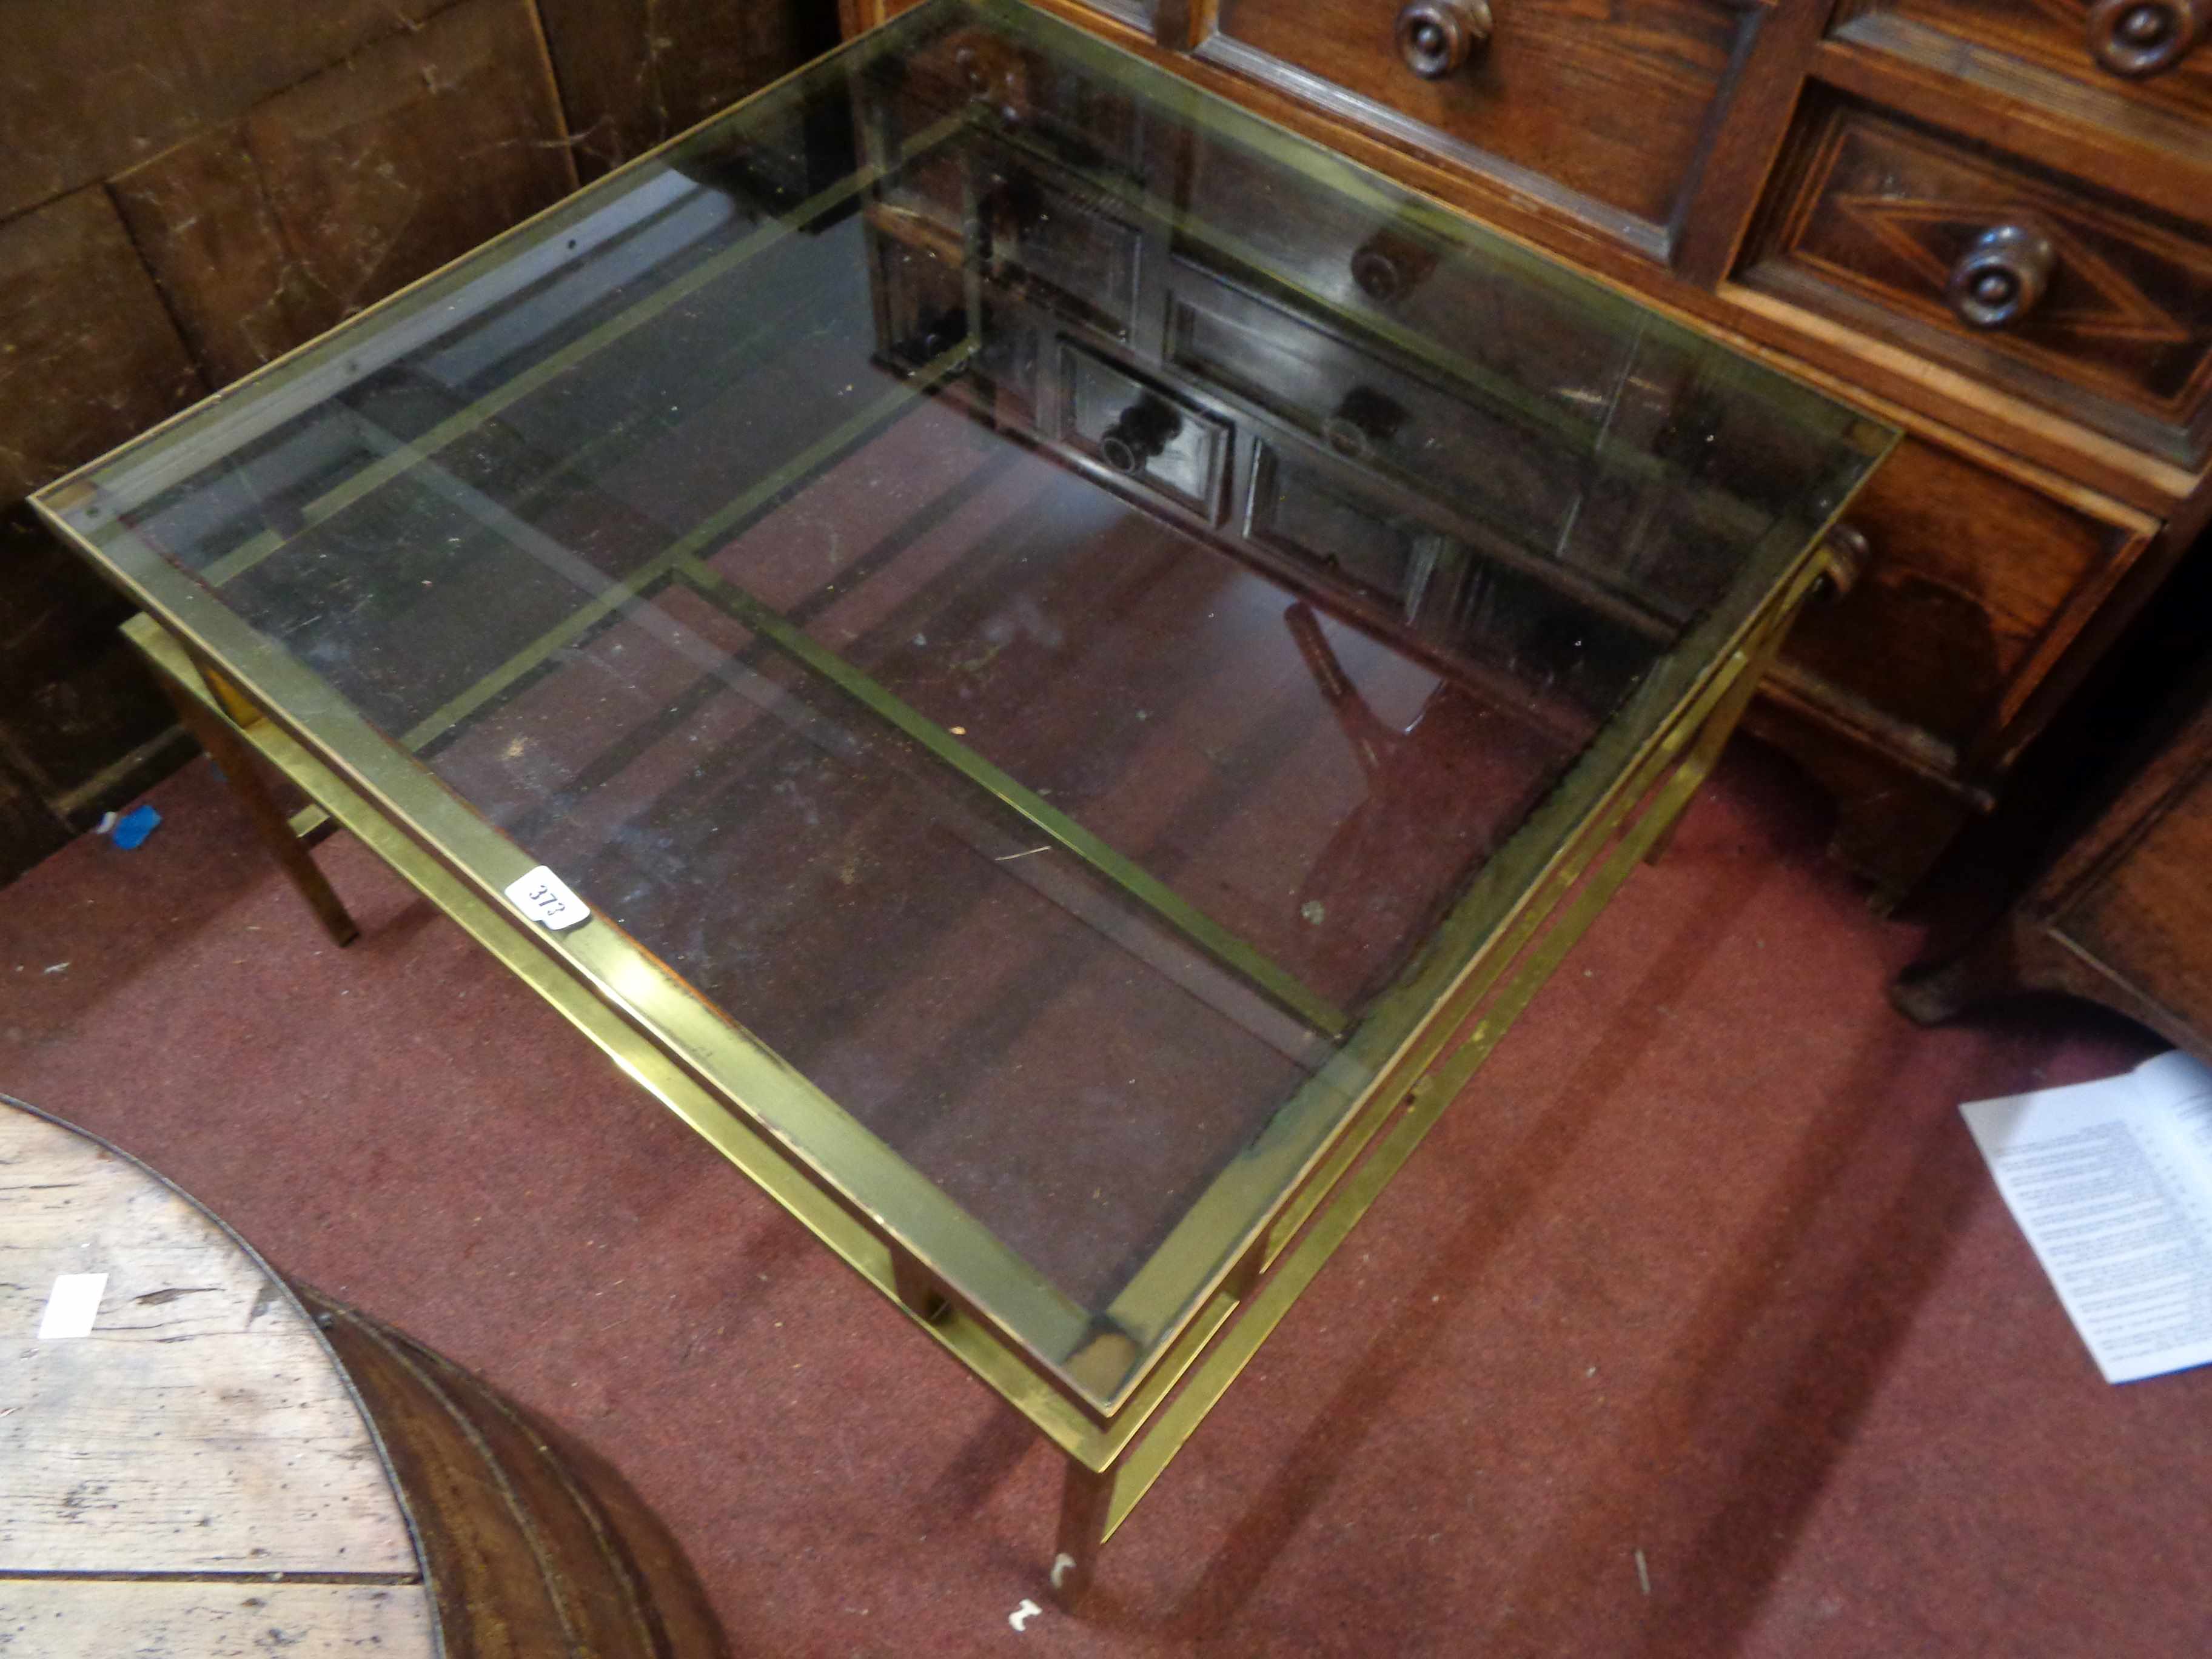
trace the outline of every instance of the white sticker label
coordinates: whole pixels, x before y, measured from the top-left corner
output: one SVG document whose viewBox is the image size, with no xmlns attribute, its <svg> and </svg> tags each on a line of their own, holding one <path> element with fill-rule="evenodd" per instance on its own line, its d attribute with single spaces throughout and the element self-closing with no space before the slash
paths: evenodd
<svg viewBox="0 0 2212 1659">
<path fill-rule="evenodd" d="M 54 1281 L 38 1334 L 40 1340 L 76 1339 L 90 1334 L 108 1277 L 107 1273 L 60 1274 Z"/>
<path fill-rule="evenodd" d="M 587 920 L 592 912 L 548 867 L 540 866 L 503 889 L 507 896 L 524 911 L 554 931 L 561 931 Z"/>
</svg>

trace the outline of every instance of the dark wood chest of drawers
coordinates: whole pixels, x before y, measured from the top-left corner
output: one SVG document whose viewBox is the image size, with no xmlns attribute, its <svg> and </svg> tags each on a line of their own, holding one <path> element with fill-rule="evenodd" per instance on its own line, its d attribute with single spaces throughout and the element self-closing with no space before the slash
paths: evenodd
<svg viewBox="0 0 2212 1659">
<path fill-rule="evenodd" d="M 1993 998 L 2030 990 L 2059 991 L 2101 1002 L 2153 1028 L 2176 1043 L 2212 1061 L 2212 658 L 2207 658 L 2154 724 L 2172 734 L 2151 745 L 2094 818 L 2069 840 L 2039 880 L 1966 951 L 1950 960 L 1907 975 L 1892 994 L 1901 1010 L 1925 1022 L 1948 1018 Z"/>
<path fill-rule="evenodd" d="M 1800 628 L 1755 720 L 1837 795 L 1837 850 L 1892 900 L 1912 888 L 1969 817 L 1993 805 L 2014 763 L 2151 593 L 2212 508 L 2212 0 L 1620 0 L 1601 8 L 1547 0 L 1042 0 L 1049 9 L 1299 130 L 1906 428 L 1907 439 L 1852 508 L 1873 556 L 1869 578 Z M 1332 377 L 1393 410 L 1393 442 L 1450 422 L 1267 314 L 1261 300 L 1184 283 L 1165 341 L 1219 375 Z M 1344 227 L 1341 276 L 1374 302 L 1481 313 L 1481 296 L 1427 292 L 1428 273 L 1384 225 Z M 1151 253 L 1121 226 L 1088 223 L 1077 205 L 1052 220 L 1064 268 L 1133 293 Z M 848 33 L 904 8 L 899 0 L 842 0 Z M 1285 513 L 1326 509 L 1286 489 Z M 1253 204 L 1250 234 L 1267 234 L 1265 204 Z M 1354 397 L 1343 442 L 1362 441 Z"/>
</svg>

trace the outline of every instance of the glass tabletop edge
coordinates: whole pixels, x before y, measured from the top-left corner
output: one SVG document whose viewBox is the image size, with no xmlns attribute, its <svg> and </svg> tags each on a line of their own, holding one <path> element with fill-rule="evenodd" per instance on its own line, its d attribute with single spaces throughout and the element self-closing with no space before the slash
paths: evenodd
<svg viewBox="0 0 2212 1659">
<path fill-rule="evenodd" d="M 1244 1252 L 1266 1237 L 1377 1095 L 1409 1086 L 1457 1022 L 1439 1017 L 1581 828 L 1607 805 L 1525 823 L 1490 867 L 1489 887 L 1507 889 L 1504 904 L 1461 927 L 1475 936 L 1446 963 L 1448 983 L 1414 993 L 1411 1014 L 1394 1023 L 1389 1057 L 1332 1109 L 1317 1099 L 1302 1116 L 1286 1114 L 1255 1143 L 1295 1167 L 1265 1178 L 1274 1199 L 1257 1207 L 1233 1194 L 1255 1179 L 1249 1170 L 1225 1170 L 1189 1207 L 1100 1318 L 1088 1314 L 846 1111 L 616 928 L 597 934 L 615 948 L 579 954 L 580 939 L 547 934 L 505 896 L 500 875 L 444 844 L 431 818 L 453 816 L 502 849 L 517 878 L 535 861 L 398 746 L 359 720 L 358 765 L 269 682 L 300 679 L 313 696 L 319 682 L 149 548 L 125 563 L 91 542 L 41 502 L 39 514 L 164 629 L 229 674 L 280 728 L 534 943 L 656 1051 L 809 1171 L 809 1178 L 909 1251 L 1095 1423 L 1111 1425 L 1214 1300 Z M 1820 558 L 1820 536 L 1849 505 L 1846 495 L 1809 533 L 1802 522 L 1782 531 L 1799 549 L 1782 571 L 1747 572 L 1744 584 L 1763 590 L 1707 621 L 1718 637 L 1658 702 L 1630 756 L 1584 757 L 1610 771 L 1609 791 L 1623 787 L 1640 760 L 1679 726 L 1725 665 L 1729 647 L 1758 628 L 1804 567 Z M 810 1119 L 802 1133 L 752 1109 L 728 1069 L 796 1080 Z M 1139 1337 L 1133 1364 L 1087 1376 L 1079 1360 L 1096 1326 Z M 833 1169 L 822 1144 L 825 1129 L 855 1161 Z M 1212 1260 L 1211 1272 L 1192 1265 L 1194 1253 Z M 1458 908 L 1480 906 L 1471 892 Z"/>
<path fill-rule="evenodd" d="M 171 574 L 155 560 L 154 568 L 139 567 L 137 574 L 157 584 L 152 587 L 122 574 L 112 558 L 71 521 L 88 477 L 108 466 L 146 459 L 158 452 L 158 442 L 174 439 L 179 424 L 207 416 L 213 406 L 235 402 L 240 405 L 271 395 L 274 376 L 343 355 L 348 338 L 402 303 L 435 304 L 434 285 L 460 279 L 473 262 L 495 259 L 506 251 L 560 234 L 565 211 L 574 212 L 601 183 L 650 166 L 705 131 L 737 119 L 748 106 L 823 66 L 874 43 L 875 50 L 889 49 L 904 20 L 957 13 L 989 19 L 1016 11 L 1048 23 L 1054 30 L 1082 35 L 1077 27 L 1048 13 L 1010 4 L 1009 0 L 935 0 L 801 68 L 634 160 L 598 181 L 352 318 L 331 332 L 309 342 L 137 439 L 54 482 L 31 497 L 34 508 L 56 532 L 73 544 L 167 628 L 184 635 L 200 637 L 190 623 L 182 620 L 197 595 L 190 579 L 179 576 L 175 590 L 159 580 Z M 1014 1334 L 1017 1327 L 994 1311 L 993 1326 L 1025 1351 L 1036 1354 L 1063 1389 L 1072 1389 L 1084 1401 L 1086 1411 L 1111 1416 L 1135 1397 L 1194 1322 L 1200 1321 L 1233 1264 L 1236 1253 L 1231 1250 L 1210 1275 L 1171 1267 L 1173 1260 L 1188 1263 L 1192 1253 L 1187 1246 L 1169 1247 L 1183 1225 L 1182 1222 L 1131 1279 L 1130 1286 L 1150 1285 L 1167 1277 L 1176 1279 L 1176 1291 L 1125 1290 L 1108 1311 L 1118 1324 L 1125 1314 L 1145 1333 L 1139 1360 L 1114 1386 L 1102 1388 L 1096 1377 L 1084 1382 Z M 951 1260 L 940 1269 L 950 1285 L 963 1294 L 978 1297 L 978 1305 L 1002 1306 L 1010 1294 L 1027 1303 L 1039 1328 L 1050 1328 L 1069 1334 L 1071 1353 L 1081 1346 L 1080 1328 L 1097 1323 L 1093 1316 L 1052 1288 L 1037 1271 L 1030 1267 L 895 1153 L 878 1141 L 881 1154 L 956 1212 L 1012 1264 L 1009 1274 L 992 1268 L 981 1276 L 991 1282 L 990 1296 L 979 1295 L 984 1285 Z M 1356 1120 L 1386 1078 L 1397 1079 L 1400 1062 L 1427 1027 L 1425 1018 L 1416 1018 L 1401 1033 L 1388 1060 L 1361 1090 L 1344 1096 L 1329 1118 L 1335 1128 L 1317 1140 L 1285 1133 L 1281 1144 L 1297 1144 L 1302 1158 L 1296 1177 L 1282 1184 L 1275 1200 L 1244 1228 L 1245 1241 L 1270 1231 L 1310 1174 L 1328 1155 L 1345 1126 Z M 1625 307 L 1635 303 L 1601 280 L 1567 268 L 1547 255 L 1489 227 L 1475 226 L 1484 239 L 1556 279 L 1571 279 L 1593 290 L 1605 303 Z M 1334 176 L 1364 175 L 1370 186 L 1409 197 L 1457 226 L 1470 223 L 1448 207 L 1421 196 L 1414 188 L 1349 158 L 1321 157 L 1314 165 L 1328 164 Z M 317 757 L 325 759 L 342 777 L 357 780 L 371 798 L 384 802 L 374 782 L 340 763 L 339 746 L 310 739 L 286 719 L 288 711 L 283 696 L 264 698 L 264 706 Z M 1213 111 L 1221 100 L 1202 88 L 1186 85 L 1182 90 L 1220 119 L 1255 125 L 1296 138 L 1287 129 L 1233 106 Z M 1733 345 L 1722 361 L 1726 368 L 1754 370 L 1808 396 L 1832 402 L 1826 394 L 1763 361 L 1747 358 Z M 753 1050 L 748 1063 L 791 1070 L 773 1051 L 750 1036 L 738 1022 L 702 1004 L 705 1012 Z M 635 1012 L 611 980 L 598 981 L 610 1006 L 643 1032 L 652 1018 Z M 233 659 L 237 642 L 230 640 L 223 648 L 208 646 L 209 654 L 227 667 L 236 667 L 251 689 L 269 666 L 244 667 Z M 697 995 L 634 941 L 629 941 L 637 956 L 647 960 L 669 984 L 655 988 L 657 994 L 674 988 L 697 1002 Z M 737 1109 L 747 1122 L 799 1150 L 786 1131 L 740 1105 Z M 1119 44 L 1083 37 L 1088 46 L 1141 65 L 1147 60 Z M 504 898 L 490 890 L 495 878 L 471 871 L 465 878 L 478 896 L 498 906 Z M 694 1064 L 668 1045 L 677 1039 L 647 1032 L 649 1042 L 689 1071 Z M 833 1100 L 823 1095 L 819 1099 L 856 1134 L 875 1139 Z M 1656 313 L 1674 327 L 1711 340 L 1713 337 L 1662 310 Z M 810 1165 L 823 1174 L 825 1188 L 845 1191 L 842 1182 L 831 1179 L 814 1152 L 806 1153 Z M 1701 678 L 1673 701 L 1675 716 L 1690 707 Z M 580 978 L 605 971 L 608 963 L 578 964 L 574 969 Z M 1798 563 L 1814 556 L 1820 535 L 1811 534 L 1798 554 Z M 534 861 L 511 842 L 503 843 L 513 849 L 516 871 Z M 875 1204 L 855 1192 L 848 1200 L 878 1215 Z M 1477 957 L 1469 957 L 1451 981 L 1455 986 L 1473 969 Z M 1656 741 L 1669 717 L 1657 710 L 1651 740 Z M 737 1097 L 726 1086 L 701 1076 L 711 1092 Z M 1759 612 L 1755 605 L 1741 618 L 1741 629 L 1750 629 Z M 404 811 L 391 807 L 393 820 L 404 825 L 414 822 Z M 969 1258 L 971 1251 L 965 1245 L 943 1252 L 950 1257 Z M 450 793 L 425 773 L 421 781 L 443 795 Z M 1866 466 L 1862 481 L 1879 466 L 1878 457 Z M 1895 443 L 1898 434 L 1892 428 L 1881 447 Z M 447 805 L 472 812 L 453 795 Z M 1625 778 L 1632 768 L 1623 761 L 1620 775 Z M 916 1247 L 915 1255 L 927 1261 L 925 1249 Z M 1843 502 L 1838 502 L 1829 518 L 1843 511 Z M 1548 865 L 1540 863 L 1531 886 Z M 1042 1292 L 1042 1301 L 1028 1301 L 1033 1292 Z M 1431 1006 L 1440 1008 L 1447 990 Z M 1781 592 L 1778 580 L 1769 594 Z M 1275 1134 L 1273 1125 L 1261 1138 Z M 1208 1223 L 1218 1237 L 1219 1224 Z"/>
<path fill-rule="evenodd" d="M 245 739 L 385 863 L 519 977 L 599 1048 L 631 1080 L 738 1169 L 753 1184 L 889 1299 L 900 1299 L 888 1255 L 890 1242 L 740 1112 L 656 1044 L 638 1045 L 635 1029 L 541 949 L 526 924 L 484 899 L 281 726 L 272 733 L 258 725 Z M 1093 1467 L 1105 1467 L 1129 1437 L 1127 1425 L 1103 1416 L 1059 1383 L 1042 1361 L 994 1322 L 962 1311 L 933 1323 L 917 1316 L 914 1321 L 1069 1455 Z M 179 639 L 151 612 L 140 612 L 120 629 L 141 653 L 220 713 L 212 695 L 189 686 L 198 670 Z"/>
<path fill-rule="evenodd" d="M 1875 460 L 1814 520 L 1778 523 L 1769 538 L 1796 549 L 1779 568 L 1746 574 L 1738 605 L 1719 605 L 1705 623 L 1705 640 L 1648 714 L 1642 735 L 1624 754 L 1585 756 L 1583 768 L 1607 773 L 1594 805 L 1534 815 L 1494 855 L 1435 933 L 1438 939 L 1457 933 L 1457 947 L 1427 954 L 1425 971 L 1408 972 L 1414 983 L 1393 993 L 1411 1005 L 1387 1031 L 1388 1056 L 1376 1060 L 1364 1085 L 1331 1113 L 1316 1099 L 1302 1115 L 1287 1105 L 1246 1155 L 1273 1165 L 1264 1176 L 1232 1164 L 1201 1193 L 1106 1310 L 1109 1316 L 1146 1334 L 1147 1352 L 1161 1352 L 1235 1272 L 1244 1254 L 1268 1238 L 1340 1144 L 1390 1091 L 1404 1091 L 1437 1061 L 1449 1036 L 1473 1009 L 1451 1006 L 1588 827 L 1633 816 L 1638 802 L 1621 799 L 1648 756 L 1691 736 L 1732 673 L 1731 655 L 1765 626 L 1785 625 L 1816 568 L 1825 562 L 1822 541 L 1902 434 L 1891 428 Z M 1237 1188 L 1256 1184 L 1272 1188 L 1273 1200 L 1258 1207 L 1237 1195 Z M 1139 1366 L 1108 1401 L 1116 1407 L 1143 1384 L 1146 1368 Z M 1573 793 L 1563 779 L 1550 805 L 1570 803 Z M 1211 1273 L 1189 1266 L 1194 1255 L 1212 1260 Z"/>
<path fill-rule="evenodd" d="M 928 0 L 809 59 L 391 292 L 148 428 L 44 484 L 25 498 L 52 524 L 76 513 L 98 475 L 130 465 L 145 465 L 185 436 L 178 429 L 226 412 L 271 403 L 279 391 L 331 359 L 343 356 L 360 331 L 416 316 L 477 274 L 520 250 L 535 249 L 596 210 L 599 199 L 635 182 L 641 175 L 766 108 L 795 84 L 890 51 L 941 9 L 976 13 L 982 0 Z"/>
<path fill-rule="evenodd" d="M 493 908 L 642 1040 L 808 1170 L 809 1176 L 977 1307 L 994 1328 L 1094 1414 L 1103 1412 L 1097 1392 L 1069 1373 L 1066 1359 L 1083 1348 L 1091 1316 L 774 1051 L 709 1004 L 618 927 L 599 917 L 565 935 L 549 933 L 502 890 L 538 863 L 392 741 L 356 716 L 301 714 L 299 692 L 331 701 L 315 677 L 147 550 L 138 560 L 118 560 L 116 542 L 98 549 L 44 508 L 42 519 L 186 651 L 225 674 L 287 736 L 466 888 L 473 898 Z M 782 1108 L 762 1106 L 763 1091 Z"/>
</svg>

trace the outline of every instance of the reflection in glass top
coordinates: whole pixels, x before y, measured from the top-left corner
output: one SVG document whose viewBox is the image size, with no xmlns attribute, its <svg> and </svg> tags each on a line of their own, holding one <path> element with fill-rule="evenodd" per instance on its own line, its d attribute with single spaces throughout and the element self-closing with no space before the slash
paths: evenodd
<svg viewBox="0 0 2212 1659">
<path fill-rule="evenodd" d="M 939 0 L 646 161 L 101 469 L 64 516 L 151 593 L 187 578 L 301 665 L 708 1001 L 784 1059 L 1026 1262 L 1070 1318 L 1018 1334 L 1102 1401 L 1138 1374 L 1419 1018 L 1483 931 L 1469 886 L 1543 802 L 1602 787 L 1686 683 L 1685 642 L 1747 617 L 1876 458 L 1888 434 L 1305 145 L 1018 7 Z"/>
</svg>

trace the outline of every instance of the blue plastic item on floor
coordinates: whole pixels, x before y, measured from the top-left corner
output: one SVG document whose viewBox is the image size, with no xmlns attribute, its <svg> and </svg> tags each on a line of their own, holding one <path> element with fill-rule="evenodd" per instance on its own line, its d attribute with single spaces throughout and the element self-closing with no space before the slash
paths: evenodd
<svg viewBox="0 0 2212 1659">
<path fill-rule="evenodd" d="M 116 820 L 110 832 L 111 838 L 116 846 L 124 850 L 132 850 L 141 845 L 161 821 L 159 812 L 149 805 L 141 805 Z"/>
</svg>

